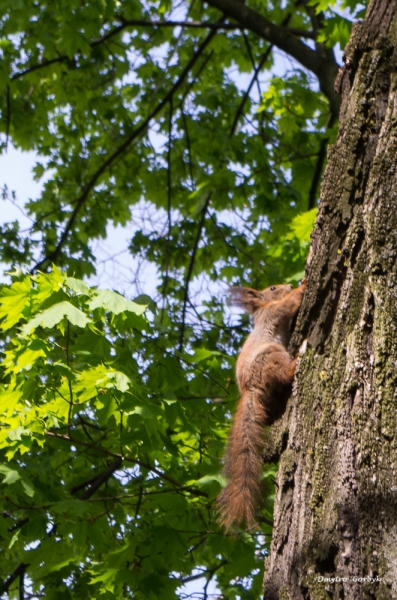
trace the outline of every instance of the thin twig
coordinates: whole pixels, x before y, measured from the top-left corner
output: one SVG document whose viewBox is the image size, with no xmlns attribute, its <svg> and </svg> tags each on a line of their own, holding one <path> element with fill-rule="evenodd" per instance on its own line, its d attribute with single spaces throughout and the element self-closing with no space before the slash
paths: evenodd
<svg viewBox="0 0 397 600">
<path fill-rule="evenodd" d="M 68 432 L 70 436 L 71 420 L 73 416 L 73 391 L 71 382 L 69 378 L 68 379 L 69 396 L 70 400 L 69 400 L 68 423 Z M 70 327 L 70 323 L 69 320 L 67 324 L 66 337 L 66 345 L 65 349 L 66 361 L 67 366 L 69 367 L 69 349 Z"/>
<path fill-rule="evenodd" d="M 192 156 L 190 138 L 188 129 L 188 125 L 185 113 L 182 105 L 180 109 L 184 128 L 186 140 L 186 144 L 188 152 L 189 162 L 189 172 L 190 178 L 191 188 L 193 191 L 194 184 L 193 173 L 193 169 Z"/>
<path fill-rule="evenodd" d="M 247 49 L 248 55 L 249 55 L 254 72 L 257 70 L 257 65 L 256 67 L 254 56 L 253 56 L 251 48 L 247 34 L 244 30 L 243 32 L 243 38 Z M 259 81 L 257 77 L 255 77 L 257 85 L 259 98 L 261 98 L 261 91 Z"/>
<path fill-rule="evenodd" d="M 182 39 L 184 34 L 184 28 L 182 27 L 178 35 L 176 41 L 175 39 L 170 47 L 170 51 L 167 57 L 163 70 L 162 74 L 158 80 L 153 92 L 149 100 L 148 105 L 150 112 L 152 104 L 157 93 L 166 77 L 166 71 L 174 55 L 177 50 Z M 196 1 L 197 0 L 192 0 L 187 13 L 186 17 L 188 17 L 192 10 Z"/>
<path fill-rule="evenodd" d="M 168 146 L 167 153 L 167 216 L 168 230 L 166 244 L 166 265 L 164 283 L 163 291 L 162 293 L 165 300 L 169 276 L 170 248 L 172 222 L 171 215 L 172 193 L 172 180 L 171 161 L 172 139 L 172 130 L 173 108 L 172 96 L 170 99 L 169 126 Z M 163 317 L 165 306 L 163 306 L 162 318 Z"/>
<path fill-rule="evenodd" d="M 120 415 L 120 426 L 119 424 L 120 432 L 120 454 L 123 455 L 124 455 L 123 444 L 122 445 L 123 433 L 123 418 L 124 412 L 119 408 L 119 409 Z M 116 398 L 115 400 L 118 406 L 119 407 L 119 402 Z"/>
<path fill-rule="evenodd" d="M 248 87 L 236 112 L 234 120 L 229 134 L 229 139 L 235 134 L 239 119 L 243 113 L 246 102 L 249 97 L 252 88 L 254 84 L 257 79 L 258 75 L 269 56 L 273 49 L 273 46 L 270 45 L 265 52 L 262 57 L 257 67 L 254 72 L 253 76 Z"/>
<path fill-rule="evenodd" d="M 143 493 L 143 488 L 141 485 L 136 507 L 135 514 L 135 519 L 137 519 L 140 509 L 142 503 Z"/>
<path fill-rule="evenodd" d="M 94 442 L 94 440 L 90 433 L 87 429 L 86 426 L 87 426 L 86 422 L 82 419 L 80 414 L 77 415 L 80 422 L 83 430 L 86 436 L 93 442 Z M 70 431 L 68 430 L 69 435 L 70 435 Z"/>
<path fill-rule="evenodd" d="M 8 148 L 9 136 L 10 132 L 11 112 L 10 88 L 10 87 L 11 86 L 7 85 L 6 96 L 6 109 L 7 113 L 6 120 L 6 139 L 5 150 L 7 154 Z"/>
<path fill-rule="evenodd" d="M 214 53 L 213 50 L 211 50 L 201 65 L 197 73 L 192 79 L 192 81 L 188 84 L 180 102 L 180 108 L 182 108 L 186 99 L 190 92 L 193 86 L 197 81 L 204 69 L 205 68 L 212 57 Z"/>
<path fill-rule="evenodd" d="M 186 311 L 189 295 L 189 287 L 193 271 L 195 259 L 199 244 L 201 235 L 210 201 L 212 196 L 212 192 L 210 192 L 201 211 L 201 216 L 197 232 L 192 251 L 188 269 L 185 282 L 182 315 L 182 319 L 179 343 L 179 352 L 182 352 L 183 346 L 185 327 Z"/>
<path fill-rule="evenodd" d="M 206 21 L 163 21 L 159 20 L 155 21 L 132 19 L 123 21 L 123 27 L 140 26 L 147 27 L 145 26 L 160 27 L 175 27 L 203 29 L 228 30 L 241 30 L 245 27 L 237 23 L 222 23 Z"/>
<path fill-rule="evenodd" d="M 224 560 L 220 562 L 217 566 L 212 569 L 207 570 L 207 574 L 209 574 L 208 578 L 207 576 L 207 581 L 203 589 L 204 589 L 204 600 L 207 600 L 208 596 L 207 591 L 208 586 L 216 572 L 223 566 L 227 564 L 228 561 L 225 558 Z"/>
<path fill-rule="evenodd" d="M 252 88 L 254 84 L 258 77 L 259 73 L 272 52 L 274 45 L 270 44 L 264 53 L 257 67 L 255 67 L 254 59 L 249 44 L 245 31 L 243 34 L 249 56 L 253 65 L 254 70 L 254 74 L 240 104 L 236 113 L 234 121 L 229 134 L 229 138 L 233 137 L 237 127 L 240 118 L 242 114 L 247 100 L 250 94 Z M 282 21 L 281 28 L 288 24 L 292 16 L 289 12 Z M 260 98 L 261 94 L 260 87 L 258 91 Z"/>
</svg>

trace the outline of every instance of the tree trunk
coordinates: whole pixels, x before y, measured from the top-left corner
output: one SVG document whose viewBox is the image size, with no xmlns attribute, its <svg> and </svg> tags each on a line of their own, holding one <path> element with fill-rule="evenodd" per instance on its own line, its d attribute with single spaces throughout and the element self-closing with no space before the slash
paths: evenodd
<svg viewBox="0 0 397 600">
<path fill-rule="evenodd" d="M 283 419 L 274 429 L 281 458 L 276 496 L 274 536 L 265 568 L 264 600 L 382 599 L 397 598 L 397 184 L 397 0 L 371 0 L 365 21 L 355 25 L 345 56 L 345 67 L 337 82 L 343 96 L 338 139 L 330 151 L 308 265 L 308 285 L 292 342 L 294 350 L 301 349 L 294 392 Z"/>
</svg>

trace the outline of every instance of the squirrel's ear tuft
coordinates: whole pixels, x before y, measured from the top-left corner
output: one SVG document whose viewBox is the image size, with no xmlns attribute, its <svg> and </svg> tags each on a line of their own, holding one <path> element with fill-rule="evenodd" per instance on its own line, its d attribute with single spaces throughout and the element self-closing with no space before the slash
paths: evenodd
<svg viewBox="0 0 397 600">
<path fill-rule="evenodd" d="M 241 307 L 249 313 L 254 314 L 259 307 L 263 305 L 263 300 L 261 296 L 261 292 L 255 290 L 250 288 L 238 287 L 230 287 L 229 290 L 230 300 L 231 304 Z"/>
</svg>

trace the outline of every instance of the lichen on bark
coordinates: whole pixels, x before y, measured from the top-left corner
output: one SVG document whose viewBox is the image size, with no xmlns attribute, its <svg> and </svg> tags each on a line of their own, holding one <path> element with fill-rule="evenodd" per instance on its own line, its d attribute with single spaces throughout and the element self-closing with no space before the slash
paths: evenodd
<svg viewBox="0 0 397 600">
<path fill-rule="evenodd" d="M 308 285 L 292 342 L 292 351 L 301 350 L 293 394 L 283 418 L 274 428 L 275 444 L 281 454 L 275 509 L 275 524 L 270 556 L 266 560 L 264 600 L 284 599 L 299 600 L 397 598 L 393 544 L 397 537 L 397 226 L 397 76 L 397 0 L 372 0 L 365 21 L 356 25 L 345 53 L 345 67 L 338 84 L 342 93 L 342 103 L 337 141 L 329 151 L 328 164 L 322 188 L 319 213 L 312 237 L 312 247 L 307 269 Z"/>
</svg>

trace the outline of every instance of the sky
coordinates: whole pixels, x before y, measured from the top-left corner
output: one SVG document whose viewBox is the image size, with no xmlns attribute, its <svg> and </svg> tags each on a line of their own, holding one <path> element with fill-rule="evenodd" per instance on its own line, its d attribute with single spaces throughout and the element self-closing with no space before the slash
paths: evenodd
<svg viewBox="0 0 397 600">
<path fill-rule="evenodd" d="M 0 201 L 0 225 L 10 221 L 18 220 L 22 229 L 28 228 L 31 224 L 31 220 L 26 214 L 23 208 L 30 199 L 35 199 L 40 196 L 45 180 L 38 182 L 34 180 L 32 170 L 38 159 L 38 155 L 34 152 L 23 152 L 9 145 L 6 153 L 0 155 L 0 189 L 8 188 L 9 199 Z M 100 286 L 98 287 L 115 289 L 121 293 L 126 293 L 131 285 L 131 272 L 136 267 L 136 263 L 128 252 L 128 245 L 132 235 L 130 227 L 117 227 L 109 226 L 107 239 L 93 243 L 94 254 L 98 257 L 98 276 L 91 278 L 90 284 Z M 138 292 L 154 295 L 155 291 L 156 275 L 155 271 L 151 268 L 142 281 L 142 289 Z M 8 283 L 9 279 L 4 273 L 6 266 L 0 262 L 0 281 Z M 15 202 L 11 197 L 11 192 L 15 192 Z"/>
</svg>

